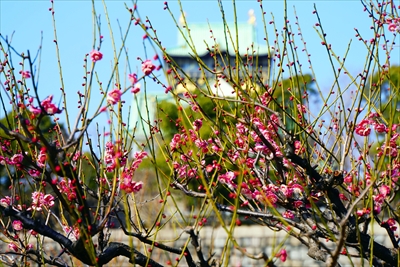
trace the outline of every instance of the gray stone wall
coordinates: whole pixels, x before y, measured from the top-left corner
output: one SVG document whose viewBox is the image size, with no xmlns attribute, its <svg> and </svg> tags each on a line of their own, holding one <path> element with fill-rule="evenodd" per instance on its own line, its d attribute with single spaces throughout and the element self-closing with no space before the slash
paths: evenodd
<svg viewBox="0 0 400 267">
<path fill-rule="evenodd" d="M 312 259 L 307 255 L 308 249 L 301 242 L 294 238 L 286 235 L 288 234 L 282 231 L 278 232 L 272 230 L 264 226 L 244 226 L 236 227 L 233 235 L 238 244 L 249 253 L 255 255 L 265 252 L 269 257 L 273 257 L 278 250 L 277 246 L 282 242 L 284 248 L 286 249 L 288 256 L 286 262 L 281 262 L 279 258 L 273 258 L 275 265 L 282 267 L 313 267 L 326 266 L 325 262 L 319 262 Z M 228 235 L 222 228 L 203 227 L 200 232 L 200 238 L 204 254 L 207 256 L 211 248 L 212 253 L 215 253 L 214 258 L 219 260 L 224 249 Z M 265 266 L 264 260 L 257 260 L 246 257 L 238 250 L 233 247 L 232 243 L 230 243 L 230 262 L 226 265 L 223 261 L 222 266 L 237 267 L 258 267 Z M 158 235 L 157 239 L 168 245 L 178 247 L 183 246 L 187 240 L 188 234 L 182 234 L 180 239 L 173 241 L 183 230 L 163 229 Z M 161 264 L 166 265 L 166 260 L 171 260 L 173 266 L 187 266 L 184 260 L 179 264 L 175 261 L 176 255 L 169 255 L 166 253 L 158 251 L 154 248 L 152 258 L 159 259 Z M 384 229 L 376 225 L 374 228 L 374 233 L 375 241 L 392 248 L 392 246 Z M 347 259 L 347 256 L 340 256 L 339 261 L 343 267 L 354 266 L 362 266 L 360 259 L 354 259 L 353 264 Z M 122 241 L 125 239 L 117 229 L 112 235 L 114 241 Z M 193 247 L 189 244 L 189 248 L 196 259 Z M 125 266 L 124 261 L 117 260 L 121 266 Z M 370 263 L 364 262 L 364 266 L 369 266 Z M 325 240 L 320 241 L 325 242 Z"/>
<path fill-rule="evenodd" d="M 274 259 L 276 266 L 287 267 L 299 267 L 303 266 L 310 267 L 325 266 L 325 263 L 315 261 L 307 255 L 308 250 L 301 242 L 282 231 L 278 232 L 272 230 L 264 226 L 253 225 L 236 227 L 233 235 L 237 243 L 240 247 L 245 248 L 247 253 L 258 255 L 263 252 Z M 200 234 L 200 239 L 204 254 L 207 258 L 210 252 L 215 253 L 214 258 L 220 259 L 226 245 L 226 241 L 229 235 L 220 227 L 214 228 L 206 226 L 201 229 Z M 253 259 L 244 256 L 242 252 L 234 248 L 231 242 L 228 244 L 229 250 L 224 252 L 230 255 L 230 263 L 223 262 L 221 266 L 236 267 L 258 267 L 265 266 L 265 261 Z M 190 237 L 181 229 L 169 229 L 165 228 L 158 232 L 156 239 L 161 243 L 174 247 L 183 247 Z M 176 260 L 178 255 L 166 253 L 154 247 L 151 258 L 165 266 L 172 266 L 167 264 L 167 260 L 171 262 L 173 266 L 188 266 L 183 258 L 179 264 Z M 126 244 L 133 244 L 140 252 L 148 251 L 150 246 L 145 247 L 134 239 L 130 239 L 120 230 L 111 230 L 111 241 L 122 242 Z M 374 226 L 374 237 L 376 241 L 388 247 L 392 247 L 384 229 L 376 225 Z M 62 250 L 59 245 L 46 238 L 43 245 L 45 251 L 51 250 L 57 256 Z M 288 255 L 286 262 L 281 262 L 279 258 L 272 257 L 278 250 L 278 244 L 282 244 L 286 250 Z M 118 267 L 132 266 L 125 257 L 118 257 L 106 266 L 120 266 Z M 345 256 L 340 256 L 340 263 L 344 266 L 362 266 L 360 260 L 356 261 L 354 265 L 352 265 Z M 8 251 L 7 244 L 0 242 L 1 252 Z M 192 253 L 193 257 L 197 259 L 193 246 L 189 243 L 188 247 Z M 85 266 L 77 261 L 75 266 Z M 369 263 L 365 262 L 363 266 L 369 266 Z"/>
</svg>

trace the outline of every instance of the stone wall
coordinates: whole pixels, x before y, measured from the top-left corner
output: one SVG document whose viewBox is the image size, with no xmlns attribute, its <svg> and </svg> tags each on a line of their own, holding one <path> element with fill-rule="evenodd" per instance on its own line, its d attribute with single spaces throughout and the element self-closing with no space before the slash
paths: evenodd
<svg viewBox="0 0 400 267">
<path fill-rule="evenodd" d="M 319 262 L 312 259 L 307 255 L 308 249 L 301 242 L 282 231 L 276 232 L 264 226 L 241 226 L 235 228 L 234 236 L 237 243 L 249 253 L 255 255 L 265 252 L 270 258 L 277 250 L 277 244 L 283 242 L 283 246 L 287 251 L 288 256 L 286 262 L 281 262 L 278 258 L 274 258 L 275 265 L 282 267 L 313 267 L 326 266 L 325 262 Z M 215 253 L 214 258 L 219 259 L 226 244 L 227 236 L 226 232 L 220 227 L 219 228 L 203 227 L 200 232 L 201 241 L 204 253 L 207 257 L 210 247 L 213 247 L 212 252 Z M 229 265 L 222 264 L 222 266 L 237 267 L 258 267 L 265 266 L 265 261 L 252 259 L 245 256 L 231 245 L 230 256 L 231 254 Z M 187 234 L 182 234 L 180 239 L 169 243 L 183 231 L 168 229 L 160 232 L 157 239 L 168 245 L 176 247 L 183 246 L 188 237 Z M 375 225 L 374 230 L 375 241 L 388 247 L 392 247 L 385 230 Z M 160 263 L 164 265 L 168 259 L 176 266 L 175 255 L 169 255 L 163 252 L 160 252 L 154 249 L 152 259 L 160 259 Z M 360 260 L 355 260 L 353 265 L 349 261 L 346 256 L 340 256 L 339 260 L 343 267 L 351 266 L 362 266 Z M 112 235 L 114 241 L 128 241 L 116 230 Z M 118 262 L 118 266 L 130 266 L 125 260 L 120 259 L 114 262 Z M 183 259 L 177 266 L 187 266 Z M 188 244 L 192 254 L 195 254 L 192 246 Z M 368 262 L 364 262 L 364 266 L 369 266 Z"/>
<path fill-rule="evenodd" d="M 278 258 L 274 258 L 275 265 L 282 267 L 298 267 L 305 266 L 310 267 L 325 266 L 325 263 L 312 260 L 307 254 L 307 248 L 301 242 L 282 231 L 276 232 L 264 226 L 253 225 L 236 227 L 233 235 L 237 243 L 249 253 L 255 255 L 265 252 L 270 257 L 275 254 L 278 248 L 276 246 L 282 242 L 283 246 L 287 251 L 288 256 L 286 262 L 281 262 Z M 225 231 L 221 228 L 203 227 L 200 232 L 200 239 L 204 254 L 207 257 L 211 247 L 215 259 L 219 259 L 226 245 L 227 235 Z M 182 247 L 188 240 L 188 235 L 182 229 L 163 229 L 157 235 L 157 240 L 161 243 L 174 247 Z M 230 250 L 226 252 L 230 254 L 230 262 L 227 264 L 222 262 L 222 266 L 235 267 L 258 267 L 265 266 L 265 261 L 252 259 L 245 256 L 238 250 L 233 248 L 232 243 L 229 243 Z M 151 258 L 163 265 L 168 266 L 167 261 L 171 262 L 173 266 L 187 266 L 185 260 L 177 264 L 176 259 L 177 255 L 167 253 L 154 248 Z M 126 244 L 133 244 L 135 248 L 143 252 L 149 249 L 149 246 L 145 247 L 134 239 L 130 240 L 121 230 L 111 230 L 111 241 L 122 242 Z M 375 241 L 376 241 L 388 247 L 392 247 L 383 228 L 375 226 L 374 231 Z M 46 237 L 44 244 L 45 251 L 51 249 L 56 256 L 61 251 L 61 247 Z M 106 266 L 117 266 L 119 267 L 132 266 L 125 257 L 118 257 Z M 341 256 L 340 259 L 342 266 L 352 266 L 345 256 Z M 8 251 L 7 244 L 0 242 L 1 251 Z M 190 243 L 188 246 L 194 258 L 196 258 L 193 247 Z M 76 261 L 76 267 L 81 266 L 85 266 Z M 360 261 L 353 266 L 362 266 Z M 370 266 L 367 262 L 363 266 Z"/>
</svg>

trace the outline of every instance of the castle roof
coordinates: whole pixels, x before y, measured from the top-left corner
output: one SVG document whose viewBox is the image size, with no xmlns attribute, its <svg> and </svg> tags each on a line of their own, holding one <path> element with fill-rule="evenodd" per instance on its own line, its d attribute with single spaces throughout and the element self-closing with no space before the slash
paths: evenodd
<svg viewBox="0 0 400 267">
<path fill-rule="evenodd" d="M 221 23 L 188 23 L 188 28 L 190 32 L 190 39 L 188 30 L 183 28 L 182 29 L 183 35 L 178 31 L 177 47 L 172 48 L 165 50 L 171 57 L 186 57 L 190 54 L 194 54 L 193 49 L 188 44 L 194 45 L 198 56 L 203 56 L 210 52 L 207 49 L 207 47 L 212 50 L 217 45 L 220 51 L 229 53 L 232 56 L 236 55 L 235 51 L 238 45 L 239 47 L 238 51 L 241 56 L 248 54 L 252 54 L 254 50 L 256 54 L 260 56 L 269 54 L 270 49 L 266 44 L 262 45 L 257 43 L 256 30 L 254 25 L 246 23 L 237 23 L 237 29 L 234 23 L 230 23 L 225 25 Z M 236 33 L 238 33 L 238 42 L 236 42 Z"/>
</svg>

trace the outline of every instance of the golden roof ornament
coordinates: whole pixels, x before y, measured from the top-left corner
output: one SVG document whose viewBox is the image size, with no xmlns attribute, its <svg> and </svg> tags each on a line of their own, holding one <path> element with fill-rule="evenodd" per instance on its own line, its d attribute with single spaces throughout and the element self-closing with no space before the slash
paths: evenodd
<svg viewBox="0 0 400 267">
<path fill-rule="evenodd" d="M 248 14 L 249 18 L 247 22 L 249 23 L 247 24 L 256 25 L 256 20 L 255 13 L 253 9 L 250 9 L 248 12 Z"/>
<path fill-rule="evenodd" d="M 185 19 L 187 15 L 187 14 L 184 10 L 183 14 L 182 12 L 179 18 L 179 24 L 182 26 L 186 25 L 185 24 Z"/>
</svg>

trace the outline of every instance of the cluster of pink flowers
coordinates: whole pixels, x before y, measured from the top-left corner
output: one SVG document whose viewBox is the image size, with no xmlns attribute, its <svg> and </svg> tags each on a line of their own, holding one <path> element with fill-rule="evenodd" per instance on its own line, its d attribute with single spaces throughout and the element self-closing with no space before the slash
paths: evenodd
<svg viewBox="0 0 400 267">
<path fill-rule="evenodd" d="M 138 81 L 137 74 L 135 73 L 128 75 L 128 79 L 129 79 L 132 85 L 132 87 L 131 92 L 135 94 L 136 94 L 140 91 L 141 85 Z"/>
<path fill-rule="evenodd" d="M 31 207 L 32 209 L 37 211 L 41 211 L 43 207 L 48 208 L 50 208 L 54 206 L 54 198 L 52 195 L 48 194 L 45 195 L 44 193 L 40 192 L 33 192 L 32 195 L 32 203 Z"/>
<path fill-rule="evenodd" d="M 305 153 L 305 146 L 302 145 L 300 141 L 296 140 L 294 143 L 295 150 L 295 154 L 300 155 L 304 153 Z"/>
<path fill-rule="evenodd" d="M 18 166 L 21 165 L 22 162 L 24 157 L 23 156 L 21 153 L 16 153 L 18 154 L 14 154 L 11 158 L 11 159 L 7 161 L 7 164 L 14 165 Z"/>
<path fill-rule="evenodd" d="M 120 188 L 127 193 L 134 193 L 138 192 L 142 189 L 143 185 L 143 182 L 139 181 L 139 182 L 134 181 L 133 178 L 132 172 L 126 171 L 125 170 L 122 174 Z"/>
<path fill-rule="evenodd" d="M 395 32 L 400 33 L 400 18 L 394 18 L 392 19 L 386 19 L 386 23 L 388 24 L 388 30 L 392 32 Z"/>
<path fill-rule="evenodd" d="M 365 215 L 369 215 L 370 213 L 370 209 L 368 208 L 364 208 L 366 207 L 363 208 L 356 211 L 357 216 L 361 217 L 361 216 Z"/>
<path fill-rule="evenodd" d="M 271 151 L 270 149 L 263 141 L 256 131 L 251 131 L 250 134 L 255 143 L 254 148 L 254 153 L 260 152 L 264 155 L 270 160 L 274 158 L 274 157 L 278 157 L 282 158 L 283 154 L 280 147 L 275 140 L 277 136 L 275 128 L 276 128 L 276 119 L 271 116 L 271 120 L 266 125 L 262 122 L 260 118 L 256 117 L 252 119 L 252 123 L 256 126 L 263 136 L 273 147 L 274 151 Z"/>
<path fill-rule="evenodd" d="M 67 237 L 72 240 L 78 240 L 80 235 L 79 228 L 77 227 L 73 227 L 65 225 L 64 224 L 63 229 Z"/>
<path fill-rule="evenodd" d="M 368 136 L 371 132 L 371 130 L 370 125 L 371 121 L 367 119 L 363 119 L 359 124 L 358 123 L 355 129 L 355 133 L 361 136 Z"/>
<path fill-rule="evenodd" d="M 186 134 L 175 134 L 170 143 L 170 147 L 172 151 L 174 151 L 178 149 L 182 146 L 185 146 L 187 141 L 188 141 L 188 138 Z"/>
<path fill-rule="evenodd" d="M 299 113 L 303 114 L 307 113 L 307 109 L 306 109 L 305 105 L 303 105 L 297 104 L 297 108 L 299 112 Z"/>
<path fill-rule="evenodd" d="M 399 133 L 395 133 L 390 139 L 387 145 L 384 143 L 380 148 L 379 146 L 377 150 L 379 151 L 377 155 L 379 157 L 383 155 L 390 156 L 394 158 L 397 157 L 399 149 L 398 151 L 398 147 L 397 142 L 399 139 L 400 135 Z"/>
<path fill-rule="evenodd" d="M 62 110 L 57 107 L 53 102 L 52 104 L 53 96 L 54 95 L 51 95 L 41 102 L 41 105 L 46 114 L 51 115 L 58 114 L 62 112 Z M 38 115 L 42 113 L 42 109 L 38 107 L 34 107 L 32 104 L 33 100 L 33 98 L 30 98 L 29 101 L 29 108 L 32 113 L 36 115 Z"/>
<path fill-rule="evenodd" d="M 237 186 L 234 180 L 235 178 L 236 180 L 236 176 L 233 171 L 229 171 L 224 174 L 219 175 L 218 177 L 218 181 L 223 184 L 227 185 L 231 190 L 235 190 L 236 187 L 237 189 Z"/>
<path fill-rule="evenodd" d="M 137 169 L 142 162 L 143 159 L 148 155 L 147 152 L 143 151 L 139 152 L 135 152 L 134 155 L 134 160 L 131 166 L 132 169 L 135 170 Z"/>
<path fill-rule="evenodd" d="M 379 121 L 379 115 L 376 113 L 372 113 L 370 114 L 369 114 L 368 118 L 364 119 L 359 123 L 356 125 L 355 130 L 356 134 L 360 135 L 361 136 L 368 136 L 371 132 L 371 128 L 369 127 L 373 126 L 375 131 L 378 133 L 388 133 L 390 129 L 384 124 Z M 391 131 L 395 132 L 398 126 L 397 124 L 393 124 L 391 130 Z"/>
<path fill-rule="evenodd" d="M 48 115 L 52 115 L 56 114 L 61 113 L 61 111 L 56 105 L 52 103 L 53 97 L 53 95 L 48 96 L 46 99 L 41 102 L 41 104 L 45 111 Z"/>
<path fill-rule="evenodd" d="M 374 201 L 374 210 L 375 214 L 379 214 L 380 213 L 385 200 L 389 196 L 390 192 L 390 187 L 386 185 L 382 185 L 378 188 L 378 192 L 375 192 L 375 193 L 372 197 Z"/>
<path fill-rule="evenodd" d="M 126 158 L 121 151 L 118 151 L 118 148 L 111 142 L 107 142 L 106 145 L 104 156 L 104 161 L 106 164 L 106 170 L 107 172 L 111 172 L 115 170 L 117 166 L 117 162 L 119 164 L 119 168 L 125 166 L 126 162 Z"/>
<path fill-rule="evenodd" d="M 120 183 L 120 188 L 127 193 L 134 193 L 138 192 L 142 189 L 143 185 L 143 182 L 139 181 L 134 181 L 133 178 L 135 171 L 136 170 L 137 170 L 143 159 L 147 156 L 147 152 L 143 151 L 139 152 L 135 152 L 134 156 L 134 159 L 130 168 L 126 168 L 122 173 L 122 175 Z"/>
<path fill-rule="evenodd" d="M 68 200 L 71 201 L 75 199 L 76 199 L 77 195 L 76 192 L 76 188 L 74 185 L 73 181 L 72 181 L 68 179 L 62 179 L 58 184 L 59 190 L 66 195 L 67 195 Z"/>
<path fill-rule="evenodd" d="M 397 230 L 396 221 L 394 218 L 389 218 L 388 220 L 384 221 L 381 222 L 382 226 L 383 224 L 387 224 L 388 225 L 390 230 L 394 232 L 395 231 Z"/>
<path fill-rule="evenodd" d="M 195 178 L 197 173 L 197 169 L 195 168 L 190 168 L 188 164 L 181 164 L 175 161 L 174 160 L 173 165 L 174 169 L 176 172 L 179 179 L 194 178 Z M 183 161 L 187 161 L 188 160 L 187 156 L 182 155 L 184 157 Z"/>
</svg>

